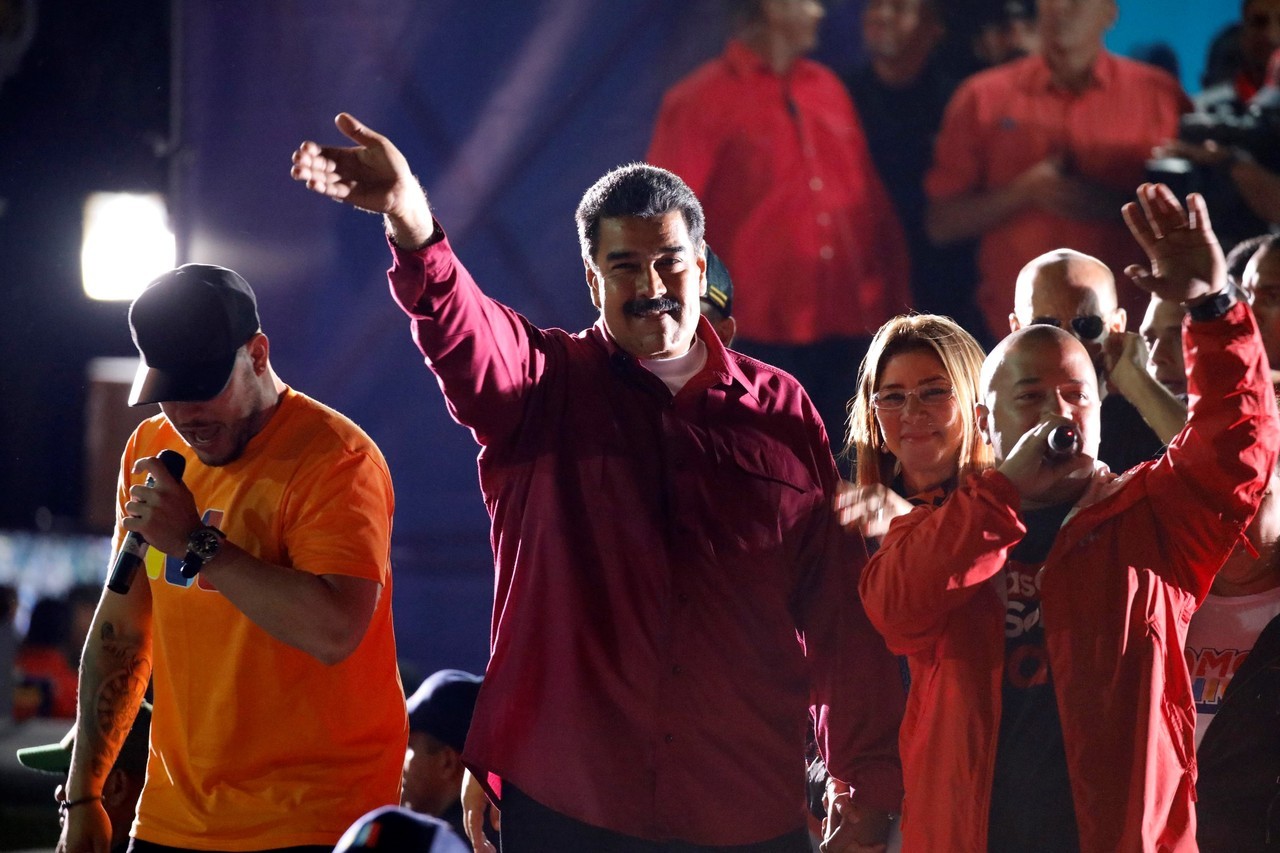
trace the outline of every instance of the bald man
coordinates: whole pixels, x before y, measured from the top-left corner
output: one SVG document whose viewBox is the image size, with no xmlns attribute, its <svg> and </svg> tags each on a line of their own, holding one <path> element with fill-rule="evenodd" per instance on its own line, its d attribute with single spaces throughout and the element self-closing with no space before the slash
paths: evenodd
<svg viewBox="0 0 1280 853">
<path fill-rule="evenodd" d="M 1226 290 L 1224 261 L 1200 198 L 1192 196 L 1190 217 L 1167 188 L 1144 185 L 1124 211 L 1129 227 L 1150 258 L 1151 271 L 1129 268 L 1139 286 L 1188 307 L 1187 377 L 1193 402 L 1187 424 L 1162 457 L 1117 477 L 1095 463 L 1101 431 L 1097 373 L 1088 349 L 1064 330 L 1035 324 L 1014 332 L 994 349 L 984 365 L 978 424 L 993 448 L 996 467 L 968 479 L 941 507 L 919 507 L 893 525 L 861 577 L 860 592 L 868 615 L 896 654 L 907 655 L 913 680 L 900 739 L 906 791 L 902 849 L 958 851 L 1015 850 L 1058 851 L 1195 850 L 1193 709 L 1183 650 L 1189 617 L 1255 512 L 1280 445 L 1275 402 L 1264 370 L 1265 356 L 1252 313 Z M 1048 434 L 1057 427 L 1071 427 L 1079 436 L 1079 452 L 1062 458 L 1048 454 Z"/>
<path fill-rule="evenodd" d="M 1113 378 L 1108 368 L 1116 359 L 1107 360 L 1109 338 L 1126 335 L 1127 312 L 1119 305 L 1115 280 L 1109 267 L 1096 258 L 1064 247 L 1041 255 L 1023 266 L 1016 281 L 1014 311 L 1008 317 L 1011 332 L 1037 323 L 1059 327 L 1077 339 L 1086 350 L 1098 376 L 1101 425 L 1099 459 L 1117 474 L 1158 455 L 1171 434 L 1160 434 L 1145 421 L 1142 413 L 1125 397 L 1137 394 L 1144 399 L 1160 392 L 1142 371 L 1121 371 Z"/>
</svg>

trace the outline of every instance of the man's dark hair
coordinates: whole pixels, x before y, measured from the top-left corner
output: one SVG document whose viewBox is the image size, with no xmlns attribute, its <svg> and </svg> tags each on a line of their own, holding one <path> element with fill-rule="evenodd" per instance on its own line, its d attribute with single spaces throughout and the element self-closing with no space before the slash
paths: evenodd
<svg viewBox="0 0 1280 853">
<path fill-rule="evenodd" d="M 704 240 L 705 218 L 701 204 L 688 186 L 672 172 L 643 163 L 633 163 L 616 168 L 605 175 L 586 191 L 576 211 L 577 228 L 583 257 L 594 262 L 599 240 L 600 219 L 630 216 L 644 218 L 657 218 L 676 211 L 682 214 L 694 248 L 700 250 Z"/>
<path fill-rule="evenodd" d="M 1255 253 L 1265 245 L 1271 246 L 1278 237 L 1271 234 L 1263 234 L 1240 241 L 1226 254 L 1225 261 L 1227 269 L 1227 275 L 1229 283 L 1237 288 L 1242 284 L 1244 272 L 1249 262 Z"/>
</svg>

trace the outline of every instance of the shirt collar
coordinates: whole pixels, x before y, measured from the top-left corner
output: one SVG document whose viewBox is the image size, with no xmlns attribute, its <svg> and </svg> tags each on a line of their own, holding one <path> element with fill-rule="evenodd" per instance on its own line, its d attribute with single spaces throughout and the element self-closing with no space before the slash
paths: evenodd
<svg viewBox="0 0 1280 853">
<path fill-rule="evenodd" d="M 729 39 L 723 54 L 724 59 L 734 73 L 744 77 L 756 74 L 765 74 L 771 76 L 776 76 L 766 60 L 738 39 Z"/>
<path fill-rule="evenodd" d="M 1109 89 L 1115 75 L 1116 58 L 1105 49 L 1101 48 L 1090 71 L 1091 80 L 1086 90 L 1096 88 L 1103 90 Z M 1031 89 L 1038 91 L 1056 91 L 1048 65 L 1041 56 L 1035 55 L 1023 60 L 1028 63 L 1028 81 Z"/>
<path fill-rule="evenodd" d="M 747 394 L 758 400 L 756 392 L 726 348 L 710 323 L 705 317 L 701 316 L 695 333 L 707 348 L 707 360 L 701 373 L 710 373 L 714 381 L 708 384 L 740 385 Z M 598 338 L 612 363 L 616 365 L 625 365 L 637 361 L 634 357 L 621 348 L 608 332 L 601 317 L 593 325 L 590 334 Z M 643 371 L 657 381 L 661 382 L 648 371 Z"/>
<path fill-rule="evenodd" d="M 724 61 L 735 76 L 743 78 L 762 76 L 778 81 L 784 81 L 798 85 L 809 80 L 813 73 L 813 64 L 805 57 L 798 57 L 783 75 L 778 75 L 764 57 L 755 52 L 739 39 L 730 39 L 722 55 Z"/>
</svg>

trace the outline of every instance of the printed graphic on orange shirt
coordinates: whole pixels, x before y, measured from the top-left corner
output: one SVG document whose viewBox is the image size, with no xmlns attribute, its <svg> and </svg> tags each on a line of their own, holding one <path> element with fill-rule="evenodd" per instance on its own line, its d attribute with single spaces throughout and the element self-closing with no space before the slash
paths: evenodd
<svg viewBox="0 0 1280 853">
<path fill-rule="evenodd" d="M 1193 696 L 1197 712 L 1203 714 L 1215 714 L 1220 705 L 1228 684 L 1247 656 L 1249 650 L 1203 648 L 1199 650 L 1187 649 L 1186 654 L 1189 673 L 1191 677 Z"/>
<path fill-rule="evenodd" d="M 146 565 L 148 576 L 153 580 L 163 576 L 166 582 L 171 585 L 187 588 L 198 582 L 200 588 L 213 591 L 217 588 L 205 578 L 203 574 L 198 574 L 193 578 L 184 578 L 181 571 L 185 554 L 176 556 L 163 554 L 157 548 L 149 548 L 146 557 Z M 205 511 L 202 517 L 202 523 L 209 526 L 220 527 L 224 514 L 223 510 L 211 509 Z"/>
</svg>

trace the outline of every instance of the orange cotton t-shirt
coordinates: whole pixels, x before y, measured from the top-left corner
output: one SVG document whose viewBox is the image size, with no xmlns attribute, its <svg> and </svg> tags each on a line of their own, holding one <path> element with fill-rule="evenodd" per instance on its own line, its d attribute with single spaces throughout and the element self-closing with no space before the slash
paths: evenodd
<svg viewBox="0 0 1280 853">
<path fill-rule="evenodd" d="M 397 802 L 408 727 L 404 697 L 397 670 L 391 611 L 390 538 L 394 500 L 388 468 L 377 446 L 350 419 L 290 389 L 275 414 L 236 461 L 221 467 L 205 467 L 161 415 L 146 421 L 133 434 L 124 453 L 119 497 L 121 517 L 128 487 L 145 479 L 132 473 L 135 460 L 172 448 L 187 457 L 184 479 L 204 520 L 222 530 L 229 540 L 267 562 L 317 574 L 338 574 L 372 579 L 383 587 L 361 645 L 345 660 L 331 667 L 269 636 L 228 601 L 201 574 L 188 581 L 179 574 L 182 555 L 164 555 L 152 547 L 145 558 L 152 604 L 154 706 L 147 777 L 134 827 L 135 837 L 158 844 L 199 849 L 246 850 L 336 843 L 345 829 L 367 810 Z"/>
</svg>

